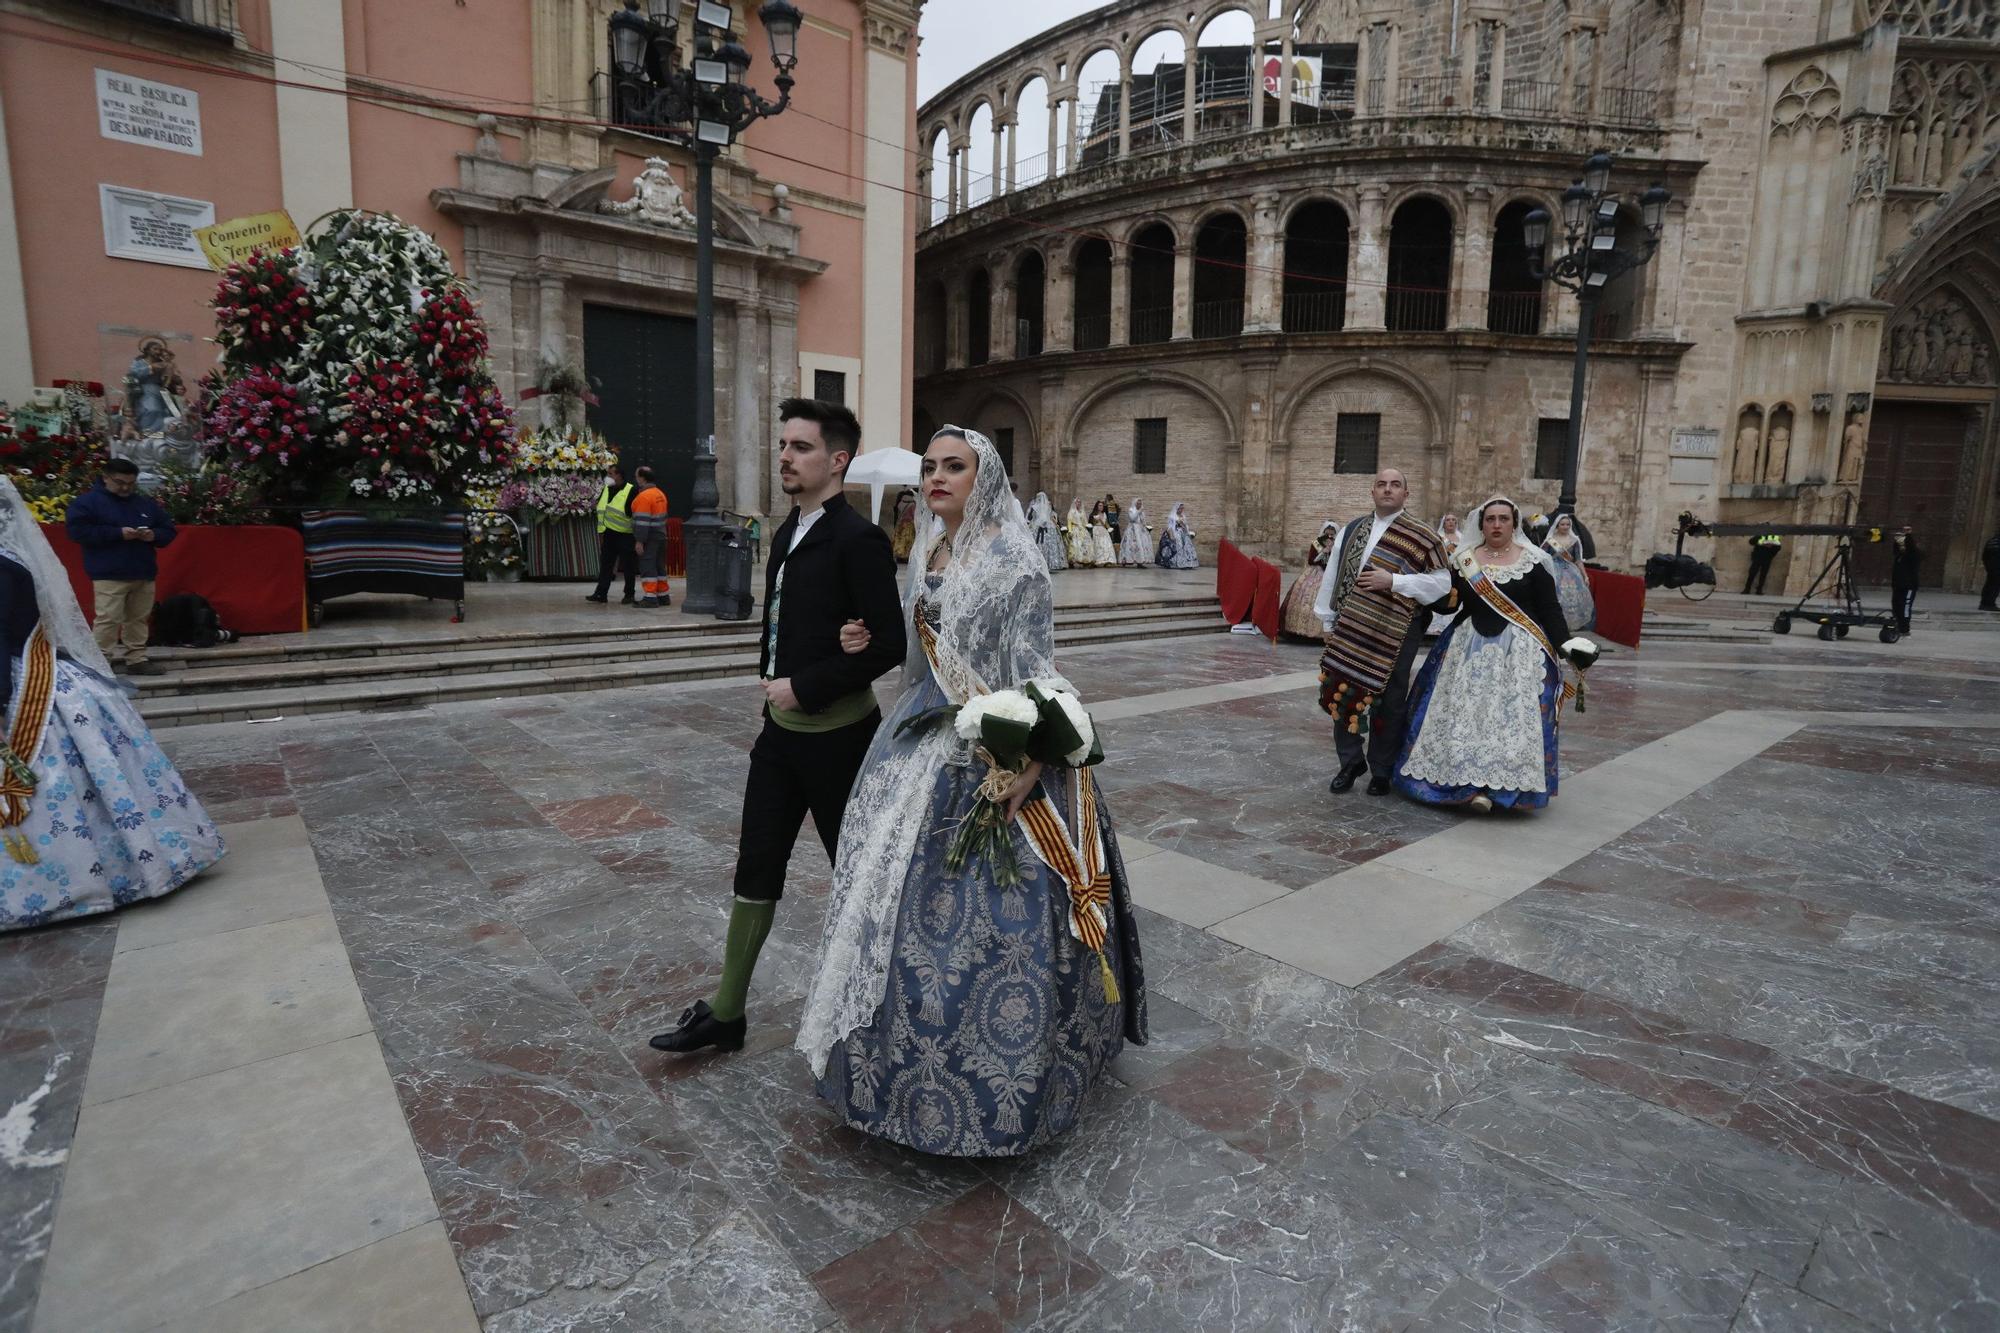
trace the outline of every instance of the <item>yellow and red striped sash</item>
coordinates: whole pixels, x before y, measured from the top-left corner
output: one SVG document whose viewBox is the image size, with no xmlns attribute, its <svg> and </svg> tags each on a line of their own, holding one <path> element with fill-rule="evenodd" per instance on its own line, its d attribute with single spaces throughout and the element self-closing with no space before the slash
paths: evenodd
<svg viewBox="0 0 2000 1333">
<path fill-rule="evenodd" d="M 0 827 L 8 831 L 3 834 L 7 851 L 17 863 L 35 864 L 40 860 L 25 835 L 15 831 L 26 820 L 37 784 L 30 766 L 39 750 L 48 719 L 55 685 L 54 653 L 40 624 L 36 626 L 23 653 L 23 679 L 8 735 L 9 761 L 0 765 Z"/>
<path fill-rule="evenodd" d="M 1512 624 L 1529 634 L 1556 666 L 1560 687 L 1557 708 L 1559 714 L 1561 705 L 1575 696 L 1576 688 L 1563 671 L 1565 660 L 1535 620 L 1524 611 L 1491 578 L 1469 549 L 1455 554 L 1462 576 L 1477 595 L 1491 608 Z"/>
<path fill-rule="evenodd" d="M 1108 960 L 1106 943 L 1109 921 L 1111 877 L 1105 866 L 1092 777 L 1087 767 L 1073 771 L 1072 794 L 1081 847 L 1071 841 L 1065 821 L 1046 794 L 1037 794 L 1025 803 L 1015 818 L 1036 856 L 1066 884 L 1070 900 L 1069 923 L 1071 933 L 1100 959 L 1107 1002 L 1116 1003 L 1120 997 Z"/>
</svg>

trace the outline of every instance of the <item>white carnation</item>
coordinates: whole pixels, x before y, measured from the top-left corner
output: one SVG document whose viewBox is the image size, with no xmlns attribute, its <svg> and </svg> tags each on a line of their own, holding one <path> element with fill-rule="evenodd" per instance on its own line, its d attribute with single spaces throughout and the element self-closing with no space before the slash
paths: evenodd
<svg viewBox="0 0 2000 1333">
<path fill-rule="evenodd" d="M 1065 757 L 1071 765 L 1081 764 L 1089 755 L 1095 740 L 1094 725 L 1090 716 L 1075 696 L 1064 692 L 1056 692 L 1051 697 L 1080 738 L 1080 746 Z"/>
<path fill-rule="evenodd" d="M 954 724 L 957 735 L 969 741 L 978 741 L 982 735 L 983 718 L 990 714 L 1003 720 L 1030 726 L 1037 720 L 1039 715 L 1032 701 L 1022 691 L 1004 690 L 971 698 L 961 707 Z"/>
</svg>

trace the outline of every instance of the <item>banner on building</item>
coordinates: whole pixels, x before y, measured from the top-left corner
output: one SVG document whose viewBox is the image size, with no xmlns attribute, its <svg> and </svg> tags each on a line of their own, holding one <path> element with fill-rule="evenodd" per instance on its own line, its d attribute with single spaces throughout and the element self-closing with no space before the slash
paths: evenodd
<svg viewBox="0 0 2000 1333">
<path fill-rule="evenodd" d="M 106 254 L 113 257 L 197 268 L 209 268 L 208 261 L 194 235 L 195 229 L 212 225 L 215 213 L 213 203 L 107 184 L 99 185 Z"/>
<path fill-rule="evenodd" d="M 199 95 L 196 91 L 99 68 L 95 72 L 100 133 L 105 138 L 143 144 L 189 155 L 203 155 Z"/>
<path fill-rule="evenodd" d="M 1291 96 L 1295 102 L 1314 104 L 1318 99 L 1323 72 L 1323 57 L 1298 55 L 1293 58 L 1291 70 Z M 1281 96 L 1280 82 L 1284 66 L 1282 56 L 1270 55 L 1263 62 L 1263 80 L 1265 94 L 1272 96 Z"/>
<path fill-rule="evenodd" d="M 301 236 L 289 212 L 282 210 L 255 214 L 196 229 L 194 234 L 211 267 L 219 271 L 259 250 L 270 252 L 301 245 Z"/>
</svg>

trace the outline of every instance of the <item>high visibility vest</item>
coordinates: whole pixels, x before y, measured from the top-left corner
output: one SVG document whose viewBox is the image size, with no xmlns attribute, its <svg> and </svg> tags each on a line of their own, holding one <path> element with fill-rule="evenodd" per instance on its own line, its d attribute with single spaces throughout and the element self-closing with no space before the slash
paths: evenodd
<svg viewBox="0 0 2000 1333">
<path fill-rule="evenodd" d="M 615 492 L 608 482 L 603 489 L 597 505 L 597 532 L 632 533 L 633 522 L 628 509 L 633 491 L 633 485 L 628 483 Z"/>
<path fill-rule="evenodd" d="M 1775 548 L 1782 546 L 1781 538 L 1774 534 L 1764 534 L 1755 539 L 1756 546 Z"/>
</svg>

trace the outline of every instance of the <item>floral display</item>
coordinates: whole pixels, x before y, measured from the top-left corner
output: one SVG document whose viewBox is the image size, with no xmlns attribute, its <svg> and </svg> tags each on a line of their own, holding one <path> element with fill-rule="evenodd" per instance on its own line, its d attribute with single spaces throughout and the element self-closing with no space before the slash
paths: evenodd
<svg viewBox="0 0 2000 1333">
<path fill-rule="evenodd" d="M 16 427 L 4 408 L 0 406 L 0 464 L 40 522 L 62 522 L 70 501 L 94 482 L 108 456 L 100 437 L 74 432 L 44 432 L 32 427 Z"/>
<path fill-rule="evenodd" d="M 523 432 L 514 451 L 512 477 L 501 492 L 501 508 L 521 512 L 534 523 L 593 515 L 607 469 L 618 461 L 617 451 L 601 436 L 586 426 L 568 425 Z"/>
<path fill-rule="evenodd" d="M 469 477 L 466 493 L 467 521 L 468 572 L 493 577 L 510 578 L 525 572 L 526 560 L 520 546 L 519 533 L 514 520 L 503 512 L 502 492 L 509 479 L 503 472 L 491 471 Z"/>
<path fill-rule="evenodd" d="M 475 478 L 507 469 L 515 445 L 512 414 L 487 372 L 488 339 L 482 319 L 434 238 L 388 215 L 349 211 L 334 214 L 299 248 L 255 254 L 224 271 L 214 301 L 223 369 L 206 387 L 202 437 L 213 462 L 246 468 L 273 503 L 353 504 L 356 500 L 426 508 L 462 503 Z"/>
<path fill-rule="evenodd" d="M 264 509 L 259 486 L 238 471 L 222 467 L 210 466 L 195 470 L 168 469 L 150 491 L 177 523 L 225 526 L 268 522 L 270 516 Z"/>
</svg>

